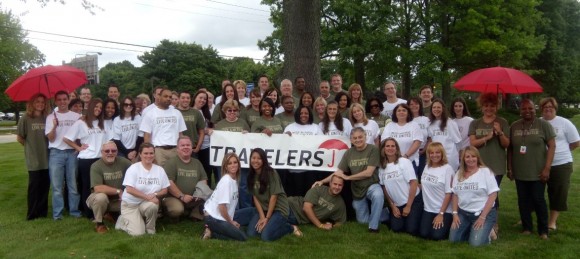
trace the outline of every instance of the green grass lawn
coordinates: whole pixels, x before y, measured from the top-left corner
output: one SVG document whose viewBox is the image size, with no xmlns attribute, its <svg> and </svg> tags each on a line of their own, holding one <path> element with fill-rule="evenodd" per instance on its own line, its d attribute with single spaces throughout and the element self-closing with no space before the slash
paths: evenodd
<svg viewBox="0 0 580 259">
<path fill-rule="evenodd" d="M 193 223 L 187 220 L 177 224 L 172 224 L 162 219 L 157 223 L 157 234 L 152 236 L 132 237 L 123 232 L 112 230 L 102 235 L 94 232 L 93 225 L 89 220 L 66 217 L 61 221 L 54 221 L 49 218 L 29 222 L 25 220 L 27 177 L 22 147 L 18 143 L 0 144 L 0 168 L 2 168 L 0 190 L 0 258 L 203 258 L 362 258 L 386 257 L 413 258 L 571 258 L 580 254 L 580 219 L 576 214 L 580 212 L 579 208 L 580 198 L 580 166 L 576 163 L 570 191 L 569 204 L 570 210 L 560 216 L 557 232 L 550 234 L 550 241 L 541 241 L 537 235 L 519 235 L 520 227 L 513 224 L 519 220 L 514 183 L 504 179 L 500 191 L 501 209 L 499 214 L 500 238 L 489 246 L 478 248 L 471 247 L 467 244 L 451 244 L 446 241 L 427 241 L 404 234 L 393 234 L 385 225 L 380 226 L 380 234 L 371 234 L 367 232 L 367 226 L 351 222 L 330 232 L 320 230 L 310 225 L 301 227 L 305 237 L 287 236 L 276 242 L 267 243 L 257 240 L 251 240 L 245 243 L 231 242 L 215 240 L 203 241 L 199 238 L 203 227 L 202 223 Z M 580 161 L 580 151 L 575 151 L 575 161 Z"/>
</svg>

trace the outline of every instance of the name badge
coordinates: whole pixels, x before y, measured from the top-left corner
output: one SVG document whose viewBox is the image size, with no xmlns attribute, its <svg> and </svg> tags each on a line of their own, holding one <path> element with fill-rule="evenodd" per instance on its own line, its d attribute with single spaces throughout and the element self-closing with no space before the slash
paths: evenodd
<svg viewBox="0 0 580 259">
<path fill-rule="evenodd" d="M 520 149 L 520 154 L 526 154 L 526 146 L 521 146 Z"/>
</svg>

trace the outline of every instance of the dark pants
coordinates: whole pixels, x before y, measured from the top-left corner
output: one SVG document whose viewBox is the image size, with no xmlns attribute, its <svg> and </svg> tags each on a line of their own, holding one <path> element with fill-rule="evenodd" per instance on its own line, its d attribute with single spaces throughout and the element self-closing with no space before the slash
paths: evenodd
<svg viewBox="0 0 580 259">
<path fill-rule="evenodd" d="M 501 181 L 502 183 L 503 175 L 495 175 L 495 179 L 497 183 L 498 187 L 500 187 Z M 499 191 L 494 205 L 494 209 L 495 207 L 497 211 L 499 208 L 500 203 L 499 196 Z"/>
<path fill-rule="evenodd" d="M 428 212 L 424 210 L 421 217 L 420 232 L 420 236 L 423 238 L 435 240 L 442 240 L 448 238 L 449 232 L 453 218 L 452 214 L 446 212 L 443 216 L 443 226 L 436 230 L 433 226 L 433 221 L 435 217 L 439 215 L 438 213 L 434 213 Z"/>
<path fill-rule="evenodd" d="M 518 200 L 519 211 L 523 229 L 525 231 L 532 231 L 533 229 L 532 217 L 531 213 L 535 210 L 537 218 L 538 232 L 540 235 L 544 234 L 548 234 L 548 211 L 546 201 L 544 195 L 546 184 L 539 181 L 526 181 L 516 180 L 516 185 Z"/>
<path fill-rule="evenodd" d="M 248 236 L 252 237 L 256 236 L 260 236 L 263 241 L 274 241 L 279 239 L 285 235 L 293 232 L 293 228 L 288 222 L 287 218 L 282 215 L 279 211 L 274 211 L 270 218 L 263 229 L 261 233 L 257 233 L 255 226 L 259 220 L 259 213 L 256 213 L 250 221 L 248 227 Z"/>
<path fill-rule="evenodd" d="M 94 159 L 78 159 L 78 181 L 79 183 L 78 190 L 80 194 L 80 202 L 79 207 L 82 213 L 88 218 L 94 218 L 93 214 L 92 209 L 88 208 L 86 201 L 91 193 L 90 182 L 90 171 L 91 165 L 95 162 L 99 160 L 99 158 Z"/>
<path fill-rule="evenodd" d="M 210 164 L 210 150 L 211 149 L 207 148 L 206 149 L 202 149 L 197 153 L 199 160 L 203 166 L 207 176 L 207 181 L 209 186 L 213 188 L 216 186 L 218 181 L 219 181 L 219 177 L 217 176 L 217 172 L 214 172 L 212 167 Z M 213 182 L 212 180 L 213 177 Z"/>
<path fill-rule="evenodd" d="M 419 182 L 421 181 L 421 177 L 423 172 L 426 165 L 426 153 L 424 153 L 419 155 L 419 163 L 416 169 L 416 175 Z"/>
<path fill-rule="evenodd" d="M 401 212 L 401 216 L 398 218 L 395 217 L 392 211 L 390 211 L 390 220 L 389 225 L 392 231 L 397 232 L 405 232 L 415 236 L 419 236 L 419 229 L 423 208 L 422 193 L 416 196 L 411 207 L 410 213 L 405 217 L 402 216 L 402 211 L 406 205 L 398 207 L 399 211 Z"/>
<path fill-rule="evenodd" d="M 240 229 L 230 223 L 223 220 L 216 219 L 210 216 L 205 216 L 205 223 L 212 232 L 212 238 L 224 240 L 229 240 L 246 241 L 247 237 L 245 233 Z"/>
<path fill-rule="evenodd" d="M 28 203 L 27 220 L 31 220 L 42 217 L 47 217 L 48 207 L 48 199 L 50 187 L 50 178 L 48 169 L 42 169 L 44 170 L 32 171 L 28 172 L 29 176 L 28 187 L 28 194 L 27 199 Z"/>
<path fill-rule="evenodd" d="M 241 168 L 239 187 L 238 194 L 239 192 L 239 198 L 238 209 L 242 209 L 252 207 L 253 205 L 252 195 L 249 193 L 247 180 L 249 173 L 249 169 L 245 168 Z"/>
</svg>

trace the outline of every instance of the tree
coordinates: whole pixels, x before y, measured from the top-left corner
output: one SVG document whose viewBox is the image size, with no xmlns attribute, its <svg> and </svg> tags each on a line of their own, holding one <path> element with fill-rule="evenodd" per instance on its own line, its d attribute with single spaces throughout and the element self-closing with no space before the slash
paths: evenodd
<svg viewBox="0 0 580 259">
<path fill-rule="evenodd" d="M 27 41 L 25 31 L 21 28 L 20 21 L 10 12 L 0 11 L 0 43 L 0 89 L 3 93 L 9 85 L 20 76 L 30 69 L 41 65 L 44 61 L 44 55 L 34 46 Z M 16 112 L 20 111 L 25 106 L 12 102 L 4 93 L 0 97 L 0 110 L 4 111 L 8 110 Z"/>
</svg>

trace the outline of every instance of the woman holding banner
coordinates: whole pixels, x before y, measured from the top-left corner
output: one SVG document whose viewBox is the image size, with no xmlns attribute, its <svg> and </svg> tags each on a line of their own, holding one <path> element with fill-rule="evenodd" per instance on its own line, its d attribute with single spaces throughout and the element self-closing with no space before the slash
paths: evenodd
<svg viewBox="0 0 580 259">
<path fill-rule="evenodd" d="M 260 117 L 253 123 L 251 128 L 251 132 L 256 133 L 264 133 L 270 136 L 274 133 L 275 134 L 279 134 L 283 133 L 282 123 L 278 117 L 274 117 L 275 107 L 274 102 L 268 97 L 264 97 L 260 103 Z"/>
</svg>

